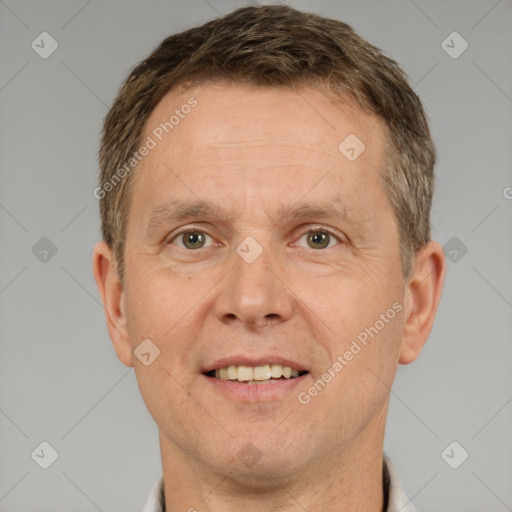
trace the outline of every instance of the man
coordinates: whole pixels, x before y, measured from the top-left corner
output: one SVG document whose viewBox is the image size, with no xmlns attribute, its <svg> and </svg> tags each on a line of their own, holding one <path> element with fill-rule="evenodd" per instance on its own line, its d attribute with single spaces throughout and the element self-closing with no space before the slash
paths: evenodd
<svg viewBox="0 0 512 512">
<path fill-rule="evenodd" d="M 109 332 L 121 363 L 134 367 L 142 396 L 159 429 L 163 474 L 153 490 L 145 511 L 283 511 L 404 512 L 413 510 L 383 449 L 386 414 L 397 365 L 415 361 L 431 330 L 446 271 L 442 247 L 430 239 L 429 218 L 432 198 L 435 152 L 422 106 L 397 65 L 342 23 L 282 6 L 241 8 L 222 18 L 167 38 L 127 79 L 106 119 L 100 152 L 101 184 L 95 192 L 100 201 L 104 240 L 95 246 L 94 272 L 106 313 Z"/>
</svg>

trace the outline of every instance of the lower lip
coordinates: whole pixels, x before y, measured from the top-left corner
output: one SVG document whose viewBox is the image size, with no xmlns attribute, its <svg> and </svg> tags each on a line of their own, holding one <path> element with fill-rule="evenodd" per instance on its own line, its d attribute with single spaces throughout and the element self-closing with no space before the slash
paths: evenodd
<svg viewBox="0 0 512 512">
<path fill-rule="evenodd" d="M 230 398 L 244 402 L 268 402 L 282 399 L 286 394 L 291 392 L 297 385 L 299 385 L 308 374 L 305 374 L 298 377 L 284 380 L 278 380 L 261 384 L 245 384 L 234 381 L 224 380 L 203 375 L 214 388 Z"/>
</svg>

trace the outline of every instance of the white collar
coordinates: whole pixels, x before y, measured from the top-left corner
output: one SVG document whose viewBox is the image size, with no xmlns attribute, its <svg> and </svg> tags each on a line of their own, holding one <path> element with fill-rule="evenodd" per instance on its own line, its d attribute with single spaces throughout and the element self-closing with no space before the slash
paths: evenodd
<svg viewBox="0 0 512 512">
<path fill-rule="evenodd" d="M 383 462 L 388 473 L 389 477 L 389 500 L 387 512 L 417 512 L 417 510 L 406 496 L 395 468 L 388 456 L 384 452 L 383 457 Z M 165 512 L 164 488 L 163 475 L 161 474 L 155 483 L 151 491 L 143 512 Z"/>
<path fill-rule="evenodd" d="M 389 477 L 389 496 L 387 512 L 417 512 L 417 510 L 407 497 L 402 486 L 401 482 L 395 467 L 388 456 L 384 452 L 383 457 L 383 462 L 388 473 Z"/>
<path fill-rule="evenodd" d="M 150 494 L 143 510 L 143 512 L 165 512 L 164 487 L 163 473 L 160 475 L 155 483 L 152 488 Z"/>
</svg>

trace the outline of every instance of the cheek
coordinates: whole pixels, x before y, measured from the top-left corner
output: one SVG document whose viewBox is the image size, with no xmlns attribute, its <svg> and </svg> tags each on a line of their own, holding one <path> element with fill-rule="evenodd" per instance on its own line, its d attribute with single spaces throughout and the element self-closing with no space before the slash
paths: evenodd
<svg viewBox="0 0 512 512">
<path fill-rule="evenodd" d="M 321 322 L 334 341 L 345 342 L 354 338 L 367 327 L 374 324 L 381 314 L 391 307 L 396 296 L 387 283 L 380 282 L 371 275 L 367 274 L 363 276 L 346 272 L 336 274 L 317 280 L 311 280 L 306 285 L 297 282 L 294 287 L 304 306 L 304 311 L 310 310 L 309 317 L 313 312 Z"/>
<path fill-rule="evenodd" d="M 311 318 L 315 318 L 319 330 L 316 334 L 318 340 L 329 355 L 330 364 L 341 359 L 343 370 L 336 373 L 344 377 L 337 379 L 339 386 L 364 389 L 375 385 L 385 388 L 382 383 L 378 383 L 379 379 L 390 386 L 396 369 L 400 345 L 404 310 L 402 288 L 387 277 L 386 279 L 353 280 L 347 279 L 331 283 L 326 291 L 323 301 L 313 302 L 317 307 L 311 307 L 315 315 L 308 313 Z"/>
<path fill-rule="evenodd" d="M 126 298 L 127 312 L 131 335 L 138 336 L 153 337 L 160 340 L 168 338 L 170 333 L 175 329 L 180 319 L 193 309 L 194 304 L 197 300 L 197 293 L 193 293 L 187 285 L 188 278 L 172 279 L 168 272 L 159 268 L 147 271 L 142 267 L 137 273 L 133 267 L 126 275 L 130 275 L 130 280 L 126 284 Z"/>
<path fill-rule="evenodd" d="M 141 392 L 150 410 L 157 406 L 159 391 L 171 390 L 177 382 L 183 382 L 191 367 L 190 356 L 190 341 L 187 337 L 187 332 L 180 332 L 181 325 L 180 320 L 184 315 L 172 293 L 166 292 L 166 288 L 159 285 L 157 281 L 146 277 L 140 286 L 127 286 L 127 298 L 126 303 L 127 309 L 128 331 L 132 350 L 134 354 L 135 371 Z M 151 406 L 147 400 L 156 401 Z M 187 306 L 181 301 L 182 308 Z"/>
<path fill-rule="evenodd" d="M 169 413 L 169 408 L 175 411 L 187 407 L 187 396 L 184 389 L 189 387 L 195 369 L 191 355 L 195 333 L 186 325 L 193 316 L 193 309 L 198 297 L 187 292 L 183 281 L 173 282 L 171 287 L 169 280 L 162 277 L 158 271 L 148 274 L 131 274 L 132 281 L 127 285 L 127 301 L 128 329 L 133 350 L 137 353 L 137 349 L 143 340 L 150 340 L 149 349 L 151 356 L 151 363 L 146 365 L 142 359 L 135 359 L 135 372 L 140 391 L 148 409 L 157 423 L 161 425 Z"/>
</svg>

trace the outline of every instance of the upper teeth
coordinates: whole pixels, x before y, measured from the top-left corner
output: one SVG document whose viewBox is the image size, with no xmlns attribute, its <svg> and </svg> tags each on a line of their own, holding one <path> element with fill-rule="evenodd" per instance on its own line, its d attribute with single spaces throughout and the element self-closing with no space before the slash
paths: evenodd
<svg viewBox="0 0 512 512">
<path fill-rule="evenodd" d="M 272 378 L 277 378 L 284 377 L 288 379 L 292 377 L 299 377 L 299 370 L 294 370 L 288 366 L 283 366 L 279 364 L 266 365 L 253 367 L 251 366 L 238 365 L 233 365 L 215 370 L 215 377 L 225 380 L 237 380 L 241 382 L 254 380 L 261 381 L 268 380 Z"/>
</svg>

